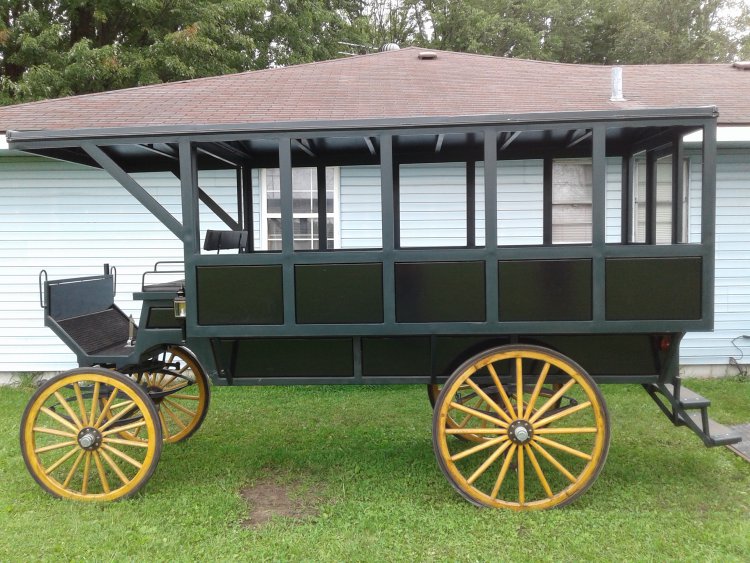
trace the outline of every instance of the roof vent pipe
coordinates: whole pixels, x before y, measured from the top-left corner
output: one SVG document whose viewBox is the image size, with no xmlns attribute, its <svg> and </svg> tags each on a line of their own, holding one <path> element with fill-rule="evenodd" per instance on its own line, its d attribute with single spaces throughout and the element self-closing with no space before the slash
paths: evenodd
<svg viewBox="0 0 750 563">
<path fill-rule="evenodd" d="M 423 51 L 418 54 L 418 58 L 421 60 L 432 60 L 437 59 L 437 53 L 428 51 Z"/>
<path fill-rule="evenodd" d="M 622 67 L 612 67 L 611 74 L 611 81 L 612 85 L 611 96 L 610 101 L 625 101 L 625 98 L 623 96 L 623 76 Z"/>
</svg>

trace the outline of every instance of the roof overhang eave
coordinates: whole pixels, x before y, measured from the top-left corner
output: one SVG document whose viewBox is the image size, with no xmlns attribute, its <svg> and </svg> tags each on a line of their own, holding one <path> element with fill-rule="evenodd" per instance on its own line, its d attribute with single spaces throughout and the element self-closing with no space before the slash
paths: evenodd
<svg viewBox="0 0 750 563">
<path fill-rule="evenodd" d="M 718 114 L 716 105 L 684 108 L 659 108 L 631 110 L 606 110 L 473 115 L 463 116 L 407 117 L 349 120 L 282 121 L 239 124 L 205 124 L 116 127 L 72 129 L 8 130 L 6 136 L 9 147 L 22 150 L 58 146 L 78 146 L 87 142 L 110 142 L 114 141 L 142 143 L 146 139 L 156 139 L 174 138 L 268 133 L 277 136 L 286 133 L 293 134 L 348 132 L 450 127 L 504 127 L 523 124 L 554 124 L 574 123 L 580 124 L 614 121 L 697 119 L 717 118 Z"/>
</svg>

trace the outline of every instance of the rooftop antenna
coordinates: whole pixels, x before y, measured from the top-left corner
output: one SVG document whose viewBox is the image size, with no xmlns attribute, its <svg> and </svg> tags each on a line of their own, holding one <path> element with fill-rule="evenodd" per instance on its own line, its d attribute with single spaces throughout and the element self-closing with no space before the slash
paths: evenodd
<svg viewBox="0 0 750 563">
<path fill-rule="evenodd" d="M 338 54 L 348 56 L 354 56 L 371 53 L 376 49 L 372 46 L 363 45 L 349 42 L 342 41 L 338 41 L 338 44 L 341 45 L 352 48 L 356 48 L 358 52 L 338 51 Z"/>
</svg>

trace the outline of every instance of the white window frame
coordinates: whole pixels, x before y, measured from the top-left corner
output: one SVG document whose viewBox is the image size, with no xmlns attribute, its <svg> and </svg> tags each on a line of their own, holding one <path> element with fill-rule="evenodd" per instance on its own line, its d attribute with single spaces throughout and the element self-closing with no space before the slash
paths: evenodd
<svg viewBox="0 0 750 563">
<path fill-rule="evenodd" d="M 638 195 L 639 166 L 646 166 L 645 158 L 640 160 L 636 159 L 634 163 L 634 171 L 632 180 L 631 195 L 631 207 L 632 211 L 630 219 L 631 225 L 632 241 L 627 242 L 636 242 L 641 234 L 645 240 L 645 233 L 640 233 L 638 224 L 639 206 L 646 206 L 646 201 L 639 200 Z M 690 207 L 691 161 L 690 157 L 683 157 L 683 175 L 682 206 L 683 215 L 682 236 L 683 243 L 689 243 L 691 221 L 690 218 Z M 662 244 L 672 244 L 670 243 L 661 243 Z"/>
<path fill-rule="evenodd" d="M 259 227 L 260 239 L 260 250 L 264 251 L 268 251 L 268 219 L 275 218 L 281 218 L 281 213 L 269 213 L 268 209 L 267 188 L 267 169 L 263 168 L 259 170 L 260 198 L 260 223 Z M 333 170 L 333 213 L 328 213 L 326 218 L 333 217 L 334 229 L 333 249 L 337 249 L 341 248 L 340 193 L 340 167 L 334 165 Z M 299 218 L 308 218 L 317 219 L 319 214 L 315 213 L 294 213 L 292 217 Z"/>
</svg>

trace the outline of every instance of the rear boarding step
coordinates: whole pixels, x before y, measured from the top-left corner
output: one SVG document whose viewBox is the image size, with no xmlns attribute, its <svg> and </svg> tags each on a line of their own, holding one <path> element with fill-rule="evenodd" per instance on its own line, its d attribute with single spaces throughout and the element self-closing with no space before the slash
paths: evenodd
<svg viewBox="0 0 750 563">
<path fill-rule="evenodd" d="M 706 446 L 711 447 L 735 444 L 742 440 L 741 435 L 728 427 L 708 418 L 707 410 L 710 405 L 710 400 L 682 386 L 681 381 L 678 377 L 673 384 L 665 384 L 659 383 L 645 384 L 644 387 L 660 408 L 676 426 L 687 426 L 701 438 Z"/>
</svg>

